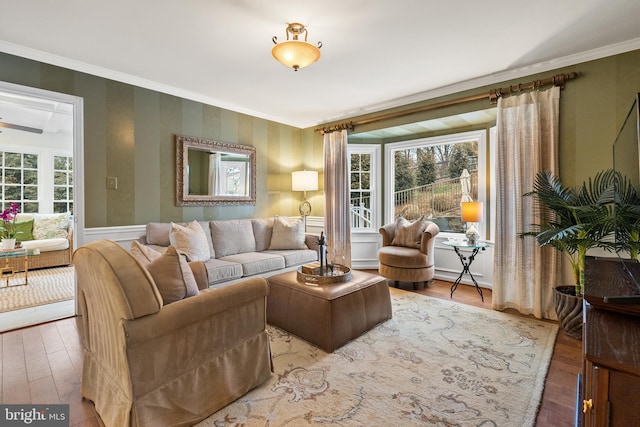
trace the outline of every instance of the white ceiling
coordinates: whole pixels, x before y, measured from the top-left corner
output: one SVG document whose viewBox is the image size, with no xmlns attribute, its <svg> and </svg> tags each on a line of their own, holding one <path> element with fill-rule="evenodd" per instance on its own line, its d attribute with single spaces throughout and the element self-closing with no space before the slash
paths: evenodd
<svg viewBox="0 0 640 427">
<path fill-rule="evenodd" d="M 0 51 L 18 55 L 141 86 L 290 125 L 304 128 L 557 68 L 640 48 L 640 0 L 495 0 L 475 1 L 407 0 L 330 0 L 316 1 L 284 0 L 135 0 L 69 0 L 61 1 L 39 0 L 22 1 L 0 0 L 3 22 L 0 28 Z M 322 55 L 318 62 L 295 73 L 271 58 L 272 36 L 283 41 L 287 22 L 299 22 L 307 26 L 309 43 L 323 42 Z"/>
</svg>

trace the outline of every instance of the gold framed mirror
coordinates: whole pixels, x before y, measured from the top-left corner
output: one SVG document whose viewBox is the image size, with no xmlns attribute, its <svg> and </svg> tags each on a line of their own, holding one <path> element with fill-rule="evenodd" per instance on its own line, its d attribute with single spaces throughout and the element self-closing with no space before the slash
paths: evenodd
<svg viewBox="0 0 640 427">
<path fill-rule="evenodd" d="M 256 151 L 254 147 L 192 137 L 176 135 L 176 202 L 178 206 L 199 206 L 256 204 Z"/>
</svg>

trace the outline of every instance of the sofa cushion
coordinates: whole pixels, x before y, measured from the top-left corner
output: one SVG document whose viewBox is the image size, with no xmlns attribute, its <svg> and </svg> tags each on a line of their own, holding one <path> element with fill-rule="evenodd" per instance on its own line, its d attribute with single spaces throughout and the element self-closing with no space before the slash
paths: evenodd
<svg viewBox="0 0 640 427">
<path fill-rule="evenodd" d="M 209 282 L 210 284 L 214 284 L 230 280 L 238 279 L 242 277 L 243 270 L 241 265 L 237 263 L 225 261 L 217 259 L 211 259 L 203 263 L 207 270 Z"/>
<path fill-rule="evenodd" d="M 165 305 L 192 296 L 197 295 L 199 292 L 195 278 L 184 256 L 180 255 L 174 247 L 170 246 L 167 250 L 156 259 L 148 264 L 146 268 L 153 278 Z"/>
<path fill-rule="evenodd" d="M 305 243 L 305 238 L 304 221 L 302 218 L 290 220 L 276 215 L 274 219 L 273 230 L 269 250 L 275 250 L 308 249 Z"/>
<path fill-rule="evenodd" d="M 51 238 L 53 239 L 31 240 L 22 242 L 22 247 L 29 250 L 37 249 L 41 252 L 46 252 L 69 249 L 70 243 L 67 238 Z"/>
<path fill-rule="evenodd" d="M 380 263 L 390 267 L 410 269 L 422 269 L 431 267 L 428 256 L 423 253 L 418 249 L 414 248 L 395 246 L 383 246 L 378 250 L 378 255 Z"/>
<path fill-rule="evenodd" d="M 210 258 L 215 258 L 215 252 L 212 241 L 210 226 L 210 221 L 201 221 L 199 220 L 198 222 L 201 226 L 204 231 L 206 236 L 209 249 L 209 252 Z"/>
<path fill-rule="evenodd" d="M 170 239 L 171 223 L 164 223 L 152 222 L 147 224 L 146 229 L 145 244 L 160 247 L 165 247 L 170 246 Z M 198 221 L 205 233 L 209 247 L 210 254 L 210 258 L 215 258 L 215 254 L 211 239 L 209 224 L 209 221 Z M 184 226 L 188 223 L 176 223 Z"/>
<path fill-rule="evenodd" d="M 222 258 L 222 260 L 240 264 L 242 268 L 242 276 L 244 277 L 263 273 L 284 268 L 285 268 L 285 260 L 282 256 L 263 252 L 249 252 L 232 255 Z"/>
<path fill-rule="evenodd" d="M 422 236 L 427 225 L 425 220 L 424 222 L 424 216 L 421 216 L 414 221 L 410 221 L 399 215 L 396 222 L 396 228 L 394 237 L 391 245 L 398 246 L 419 248 L 420 246 Z"/>
<path fill-rule="evenodd" d="M 287 250 L 265 251 L 262 253 L 266 253 L 281 256 L 285 259 L 285 267 L 289 267 L 303 264 L 317 261 L 318 259 L 317 252 L 313 250 L 307 249 L 305 250 Z"/>
<path fill-rule="evenodd" d="M 171 246 L 174 246 L 179 252 L 184 253 L 189 261 L 207 261 L 210 257 L 210 253 L 206 235 L 200 224 L 195 220 L 184 226 L 171 222 L 170 240 Z"/>
<path fill-rule="evenodd" d="M 68 234 L 70 215 L 69 213 L 64 213 L 62 214 L 33 214 L 34 223 L 33 230 L 33 236 L 35 240 L 57 238 L 67 238 Z"/>
<path fill-rule="evenodd" d="M 274 217 L 268 218 L 260 218 L 252 219 L 252 223 L 253 229 L 256 245 L 256 251 L 260 252 L 268 249 L 270 245 L 273 231 Z"/>
<path fill-rule="evenodd" d="M 149 222 L 146 227 L 146 237 L 145 242 L 146 244 L 162 246 L 165 247 L 170 246 L 170 240 L 169 236 L 171 229 L 171 223 L 167 223 Z"/>
<path fill-rule="evenodd" d="M 256 244 L 253 232 L 252 223 L 250 219 L 242 219 L 240 220 L 214 220 L 210 222 L 211 233 L 215 254 L 218 259 L 223 258 L 227 256 L 241 253 L 252 252 L 256 251 Z"/>
<path fill-rule="evenodd" d="M 160 257 L 163 254 L 155 250 L 150 247 L 143 245 L 136 241 L 132 241 L 130 251 L 131 255 L 142 265 L 146 268 L 150 263 Z"/>
<path fill-rule="evenodd" d="M 14 222 L 13 226 L 13 230 L 16 234 L 16 241 L 22 242 L 30 240 L 34 240 L 33 234 L 33 230 L 34 220 L 32 219 L 25 221 L 18 221 Z"/>
</svg>

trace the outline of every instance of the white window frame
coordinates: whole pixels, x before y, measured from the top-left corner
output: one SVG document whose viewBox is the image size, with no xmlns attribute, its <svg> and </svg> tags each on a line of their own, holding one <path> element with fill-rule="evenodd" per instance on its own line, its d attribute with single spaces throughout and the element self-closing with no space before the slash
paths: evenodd
<svg viewBox="0 0 640 427">
<path fill-rule="evenodd" d="M 432 145 L 438 145 L 473 141 L 477 142 L 478 148 L 478 201 L 485 202 L 485 211 L 483 220 L 479 225 L 480 232 L 482 237 L 487 236 L 487 230 L 488 218 L 494 218 L 492 212 L 486 212 L 492 208 L 486 205 L 487 173 L 487 154 L 486 145 L 487 131 L 483 129 L 476 131 L 471 131 L 406 141 L 385 144 L 385 186 L 386 202 L 384 208 L 386 222 L 393 222 L 394 216 L 393 195 L 395 191 L 395 152 L 413 148 L 417 148 Z M 456 235 L 460 233 L 454 233 L 442 232 L 441 236 Z"/>
<path fill-rule="evenodd" d="M 350 173 L 351 167 L 350 161 L 352 154 L 367 154 L 371 156 L 370 166 L 371 170 L 370 183 L 371 187 L 370 191 L 371 199 L 371 228 L 351 228 L 351 233 L 369 233 L 373 232 L 377 233 L 380 226 L 381 216 L 381 211 L 380 194 L 382 169 L 381 154 L 381 148 L 379 144 L 348 144 L 348 158 L 349 162 L 348 169 Z"/>
<path fill-rule="evenodd" d="M 53 213 L 54 163 L 54 156 L 74 157 L 72 151 L 66 151 L 57 149 L 53 150 L 27 148 L 10 144 L 0 144 L 0 151 L 27 154 L 33 154 L 38 156 L 38 199 L 39 213 Z M 76 208 L 74 200 L 74 209 Z M 74 191 L 74 199 L 76 195 Z"/>
<path fill-rule="evenodd" d="M 71 178 L 73 180 L 73 168 L 65 170 L 59 170 L 55 169 L 55 157 L 61 157 L 70 158 L 73 166 L 73 158 L 72 154 L 64 154 L 54 153 L 50 155 L 51 165 L 51 200 L 50 204 L 51 212 L 54 212 L 55 208 L 54 207 L 56 203 L 65 203 L 67 206 L 66 212 L 67 211 L 74 213 L 72 209 L 68 209 L 70 203 L 73 207 L 75 194 L 74 196 L 73 191 L 73 182 L 72 182 L 70 186 L 68 180 L 66 185 L 55 184 L 55 175 L 56 171 L 67 172 L 67 178 Z M 73 197 L 62 200 L 62 199 L 59 200 L 55 199 L 55 187 L 64 187 L 67 191 L 67 195 L 71 190 Z"/>
</svg>

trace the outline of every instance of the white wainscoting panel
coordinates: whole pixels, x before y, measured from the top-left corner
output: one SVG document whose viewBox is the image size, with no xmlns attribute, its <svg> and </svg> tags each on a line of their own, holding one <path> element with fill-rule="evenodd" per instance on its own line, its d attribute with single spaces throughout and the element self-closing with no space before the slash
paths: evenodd
<svg viewBox="0 0 640 427">
<path fill-rule="evenodd" d="M 378 269 L 377 253 L 381 243 L 381 236 L 377 232 L 359 232 L 351 234 L 352 246 L 352 267 L 358 269 Z M 116 242 L 126 249 L 130 248 L 131 242 L 146 234 L 146 225 L 87 228 L 84 232 L 84 241 L 88 242 L 101 239 L 108 239 Z M 435 278 L 453 282 L 462 271 L 462 265 L 453 248 L 446 246 L 442 242 L 447 240 L 447 234 L 436 236 L 435 255 L 435 263 L 436 267 Z M 493 246 L 491 242 L 484 252 L 480 250 L 471 266 L 471 272 L 480 286 L 486 288 L 492 288 L 493 276 L 493 263 L 494 253 Z M 320 234 L 324 229 L 324 222 L 322 217 L 307 217 L 307 232 Z M 461 282 L 465 284 L 472 284 L 470 277 L 465 273 Z M 471 254 L 469 250 L 462 250 L 465 255 Z"/>
<path fill-rule="evenodd" d="M 351 245 L 352 267 L 358 269 L 377 269 L 379 265 L 377 252 L 381 245 L 381 235 L 377 232 L 367 232 L 359 231 L 351 233 Z"/>
<path fill-rule="evenodd" d="M 84 242 L 86 243 L 97 240 L 106 239 L 114 241 L 126 249 L 130 249 L 131 242 L 138 239 L 146 234 L 146 225 L 133 225 L 129 226 L 100 227 L 90 228 L 86 228 L 84 231 Z"/>
<path fill-rule="evenodd" d="M 435 278 L 453 282 L 458 278 L 463 269 L 461 261 L 453 248 L 442 243 L 447 240 L 447 236 L 436 236 L 435 260 L 436 269 Z M 479 251 L 470 267 L 470 270 L 480 287 L 491 289 L 493 280 L 493 266 L 494 252 L 492 243 L 488 242 L 489 245 L 483 250 Z M 461 283 L 474 285 L 468 274 L 464 274 L 462 278 Z M 473 252 L 469 249 L 460 249 L 463 256 L 468 257 Z"/>
</svg>

